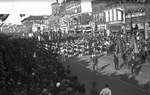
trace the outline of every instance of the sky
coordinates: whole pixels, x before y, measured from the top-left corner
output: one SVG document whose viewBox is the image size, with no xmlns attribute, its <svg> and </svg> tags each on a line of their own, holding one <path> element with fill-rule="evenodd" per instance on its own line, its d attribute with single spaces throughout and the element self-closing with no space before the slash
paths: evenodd
<svg viewBox="0 0 150 95">
<path fill-rule="evenodd" d="M 55 0 L 0 0 L 0 14 L 10 14 L 6 22 L 7 23 L 19 24 L 22 22 L 20 22 L 23 18 L 20 17 L 19 14 L 23 14 L 27 15 L 24 17 L 28 17 L 30 15 L 50 15 L 51 13 L 51 4 L 57 1 Z M 60 4 L 63 0 L 58 0 Z"/>
</svg>

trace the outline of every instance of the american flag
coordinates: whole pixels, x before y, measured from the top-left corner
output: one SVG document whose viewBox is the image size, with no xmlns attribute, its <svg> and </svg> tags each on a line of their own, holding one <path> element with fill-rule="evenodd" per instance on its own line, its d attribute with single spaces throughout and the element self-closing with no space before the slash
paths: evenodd
<svg viewBox="0 0 150 95">
<path fill-rule="evenodd" d="M 20 14 L 20 16 L 21 18 L 25 16 L 25 14 Z"/>
<path fill-rule="evenodd" d="M 65 18 L 64 17 L 63 21 L 66 25 L 67 23 L 67 19 Z"/>
</svg>

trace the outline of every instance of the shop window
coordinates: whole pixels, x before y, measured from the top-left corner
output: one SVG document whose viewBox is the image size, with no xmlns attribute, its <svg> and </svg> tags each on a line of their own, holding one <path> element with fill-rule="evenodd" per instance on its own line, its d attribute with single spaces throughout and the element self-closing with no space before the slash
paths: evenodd
<svg viewBox="0 0 150 95">
<path fill-rule="evenodd" d="M 80 13 L 81 11 L 81 6 L 78 6 L 77 9 L 78 10 L 77 13 Z"/>
<path fill-rule="evenodd" d="M 112 10 L 109 10 L 110 21 L 114 21 L 112 19 L 113 17 Z"/>
<path fill-rule="evenodd" d="M 72 25 L 72 18 L 70 21 L 70 25 Z"/>
<path fill-rule="evenodd" d="M 116 11 L 116 20 L 118 20 L 118 11 Z"/>
<path fill-rule="evenodd" d="M 93 20 L 95 23 L 96 19 L 96 14 L 93 14 Z"/>
<path fill-rule="evenodd" d="M 72 15 L 73 14 L 75 13 L 75 8 L 72 9 L 73 11 Z"/>
<path fill-rule="evenodd" d="M 70 10 L 69 14 L 70 12 L 70 16 L 72 14 L 72 10 Z"/>
<path fill-rule="evenodd" d="M 70 11 L 67 11 L 67 14 L 70 15 Z"/>
<path fill-rule="evenodd" d="M 104 21 L 104 13 L 99 13 L 99 21 Z"/>
<path fill-rule="evenodd" d="M 77 7 L 77 13 L 79 13 L 79 7 Z"/>
<path fill-rule="evenodd" d="M 110 11 L 108 11 L 108 21 L 110 21 Z"/>
<path fill-rule="evenodd" d="M 106 11 L 106 22 L 110 21 L 109 20 L 108 17 L 109 19 L 108 12 L 109 11 Z"/>
<path fill-rule="evenodd" d="M 81 12 L 81 6 L 79 6 L 79 12 Z"/>
<path fill-rule="evenodd" d="M 72 15 L 72 8 L 70 11 L 70 15 Z"/>
<path fill-rule="evenodd" d="M 114 10 L 112 10 L 112 21 L 114 21 Z"/>
<path fill-rule="evenodd" d="M 99 21 L 102 21 L 101 16 L 102 16 L 100 12 L 99 14 Z"/>
<path fill-rule="evenodd" d="M 99 14 L 96 14 L 96 23 L 99 19 Z"/>
</svg>

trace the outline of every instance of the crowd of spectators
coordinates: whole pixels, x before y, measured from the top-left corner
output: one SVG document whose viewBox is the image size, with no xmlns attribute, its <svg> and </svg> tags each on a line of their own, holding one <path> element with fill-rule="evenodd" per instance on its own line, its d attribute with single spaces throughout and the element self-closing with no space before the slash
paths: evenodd
<svg viewBox="0 0 150 95">
<path fill-rule="evenodd" d="M 74 38 L 52 41 L 46 42 L 48 41 L 38 41 L 38 39 L 33 37 L 34 38 L 27 38 L 10 36 L 2 34 L 0 36 L 0 92 L 4 95 L 36 95 L 34 94 L 41 95 L 76 95 L 83 95 L 86 93 L 85 89 L 85 85 L 80 83 L 77 76 L 72 75 L 69 64 L 66 69 L 62 64 L 60 60 L 60 49 L 64 49 L 64 53 L 69 57 L 73 55 L 79 54 L 81 58 L 84 54 L 88 54 L 91 55 L 91 54 L 99 52 L 100 53 L 104 52 L 105 54 L 117 52 L 121 52 L 126 54 L 126 56 L 129 56 L 133 50 L 130 49 L 130 42 L 126 43 L 123 37 L 123 36 L 117 34 L 115 35 L 106 36 L 105 34 L 98 34 L 94 36 L 92 35 L 82 35 L 78 38 Z M 145 60 L 146 53 L 148 49 L 142 48 L 139 52 L 139 55 L 145 62 L 146 58 Z M 117 48 L 119 48 L 119 51 L 118 50 Z M 125 59 L 127 58 L 122 57 Z M 146 47 L 146 45 L 143 46 Z M 138 47 L 141 48 L 141 46 Z"/>
<path fill-rule="evenodd" d="M 141 36 L 135 37 L 137 36 L 131 36 L 130 34 L 130 38 L 126 39 L 125 36 L 125 35 L 117 33 L 110 33 L 112 34 L 108 36 L 104 33 L 98 33 L 93 35 L 89 33 L 90 34 L 81 34 L 81 37 L 75 39 L 63 41 L 61 46 L 64 51 L 66 56 L 69 57 L 76 55 L 80 55 L 78 56 L 81 57 L 84 55 L 91 55 L 101 53 L 99 54 L 116 55 L 113 60 L 118 60 L 118 61 L 114 61 L 116 70 L 118 70 L 122 68 L 123 67 L 125 67 L 125 69 L 130 69 L 131 67 L 131 72 L 133 75 L 133 68 L 135 72 L 137 69 L 142 67 L 142 64 L 148 62 L 148 60 L 150 52 L 149 45 L 145 43 L 146 40 Z M 119 62 L 120 59 L 123 59 L 123 63 Z M 138 70 L 139 72 L 140 70 L 140 69 Z M 115 63 L 117 62 L 117 64 Z M 118 59 L 115 59 L 116 58 Z"/>
<path fill-rule="evenodd" d="M 80 95 L 78 94 L 83 95 L 86 93 L 85 90 L 85 85 L 81 83 L 78 81 L 78 77 L 72 74 L 69 64 L 66 69 L 59 60 L 59 54 L 58 43 L 52 42 L 40 42 L 33 38 L 19 38 L 8 36 L 2 34 L 0 37 L 0 53 L 1 57 L 0 66 L 0 91 L 1 95 Z"/>
</svg>

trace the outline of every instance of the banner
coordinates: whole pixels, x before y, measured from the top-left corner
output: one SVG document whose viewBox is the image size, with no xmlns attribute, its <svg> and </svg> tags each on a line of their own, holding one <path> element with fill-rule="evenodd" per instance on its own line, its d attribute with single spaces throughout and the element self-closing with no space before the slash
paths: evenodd
<svg viewBox="0 0 150 95">
<path fill-rule="evenodd" d="M 138 47 L 134 37 L 133 35 L 130 42 L 130 48 L 133 49 L 134 54 L 135 53 L 139 53 Z"/>
<path fill-rule="evenodd" d="M 146 6 L 145 10 L 146 8 L 146 19 L 149 20 L 150 20 L 150 1 L 148 0 Z"/>
<path fill-rule="evenodd" d="M 134 45 L 135 39 L 133 35 L 130 41 L 130 45 L 129 45 L 132 50 L 134 47 Z"/>
</svg>

